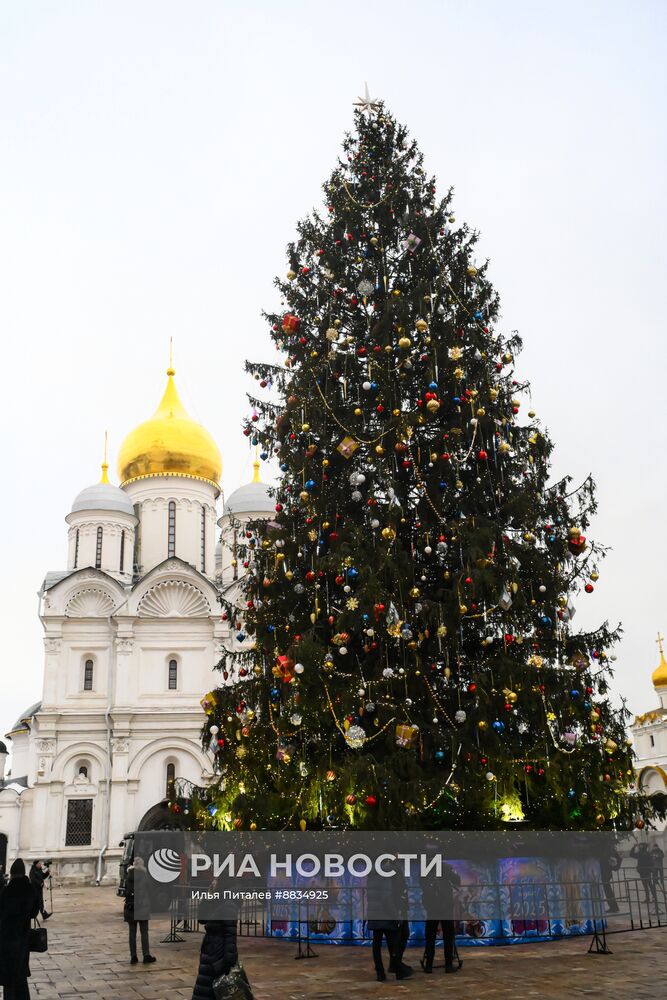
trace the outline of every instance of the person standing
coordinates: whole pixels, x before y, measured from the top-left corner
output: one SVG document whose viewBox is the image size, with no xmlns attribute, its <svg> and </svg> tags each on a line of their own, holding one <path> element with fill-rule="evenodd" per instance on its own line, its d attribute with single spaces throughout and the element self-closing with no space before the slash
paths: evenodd
<svg viewBox="0 0 667 1000">
<path fill-rule="evenodd" d="M 460 963 L 455 965 L 454 958 L 455 936 L 455 923 L 453 918 L 454 888 L 460 886 L 460 878 L 450 865 L 443 863 L 441 876 L 432 875 L 422 878 L 422 904 L 427 918 L 425 922 L 425 951 L 421 964 L 425 973 L 432 973 L 438 924 L 442 926 L 443 945 L 446 973 L 454 973 L 460 970 Z"/>
<path fill-rule="evenodd" d="M 46 911 L 44 903 L 44 885 L 47 879 L 51 877 L 50 872 L 41 860 L 35 860 L 32 865 L 29 874 L 29 879 L 37 897 L 39 905 L 39 911 L 43 920 L 47 920 L 52 914 Z"/>
<path fill-rule="evenodd" d="M 211 920 L 204 923 L 205 934 L 202 942 L 197 976 L 191 1000 L 214 1000 L 213 984 L 220 976 L 228 974 L 238 961 L 237 938 L 237 921 L 232 919 L 226 920 Z"/>
<path fill-rule="evenodd" d="M 660 889 L 664 893 L 665 886 L 664 883 L 664 853 L 657 842 L 651 846 L 650 853 L 653 869 L 653 878 L 656 889 Z"/>
<path fill-rule="evenodd" d="M 395 973 L 397 979 L 407 978 L 412 974 L 413 968 L 403 962 L 403 954 L 409 935 L 409 922 L 400 918 L 407 912 L 407 895 L 404 881 L 398 876 L 388 879 L 373 871 L 368 876 L 366 886 L 366 909 L 370 917 L 367 922 L 367 927 L 372 933 L 372 952 L 377 981 L 386 981 L 386 976 L 382 955 L 382 944 L 385 939 L 389 953 L 389 972 Z M 382 913 L 390 915 L 382 917 Z"/>
<path fill-rule="evenodd" d="M 153 964 L 157 959 L 150 954 L 148 923 L 148 919 L 135 919 L 134 907 L 135 903 L 135 892 L 143 890 L 147 876 L 143 859 L 137 856 L 127 871 L 126 882 L 126 892 L 123 912 L 124 920 L 128 923 L 129 935 L 130 964 L 138 964 L 137 947 L 137 927 L 139 927 L 144 964 Z"/>
<path fill-rule="evenodd" d="M 629 852 L 631 857 L 636 860 L 637 872 L 643 886 L 645 895 L 645 902 L 648 908 L 650 904 L 650 897 L 652 895 L 656 909 L 658 906 L 657 895 L 653 872 L 654 868 L 653 860 L 647 844 L 642 842 L 634 845 Z"/>
<path fill-rule="evenodd" d="M 3 987 L 4 1000 L 29 1000 L 30 996 L 28 982 L 30 976 L 29 957 L 29 940 L 31 920 L 36 917 L 39 911 L 39 901 L 26 873 L 25 865 L 22 859 L 16 859 L 10 869 L 10 882 L 0 893 L 0 983 Z"/>
</svg>

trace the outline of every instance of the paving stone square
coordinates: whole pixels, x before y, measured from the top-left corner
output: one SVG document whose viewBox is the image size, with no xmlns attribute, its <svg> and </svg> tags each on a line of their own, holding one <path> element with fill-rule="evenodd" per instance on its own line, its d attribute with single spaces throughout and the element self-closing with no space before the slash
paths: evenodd
<svg viewBox="0 0 667 1000">
<path fill-rule="evenodd" d="M 406 961 L 415 967 L 415 975 L 407 981 L 376 983 L 369 948 L 317 945 L 317 957 L 297 962 L 295 943 L 249 937 L 239 939 L 239 951 L 257 1000 L 392 1000 L 450 997 L 460 1000 L 526 1000 L 537 997 L 546 1000 L 585 997 L 595 1000 L 659 1000 L 665 993 L 667 978 L 667 931 L 666 927 L 610 936 L 611 955 L 588 955 L 589 938 L 531 945 L 460 949 L 464 964 L 460 974 L 445 976 L 441 968 L 426 977 L 419 967 L 420 950 L 407 950 Z M 67 1000 L 71 998 L 107 1000 L 191 1000 L 202 934 L 196 932 L 185 934 L 181 943 L 162 943 L 170 929 L 163 918 L 150 923 L 151 950 L 158 960 L 151 966 L 130 966 L 126 926 L 122 919 L 122 903 L 111 886 L 55 889 L 53 915 L 48 922 L 49 953 L 32 957 L 31 997 L 41 1000 Z"/>
</svg>

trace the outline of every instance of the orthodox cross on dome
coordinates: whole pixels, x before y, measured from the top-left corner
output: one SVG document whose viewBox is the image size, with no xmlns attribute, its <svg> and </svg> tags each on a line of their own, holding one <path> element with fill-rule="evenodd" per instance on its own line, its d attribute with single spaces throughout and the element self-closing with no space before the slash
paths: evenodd
<svg viewBox="0 0 667 1000">
<path fill-rule="evenodd" d="M 377 99 L 371 98 L 367 82 L 365 81 L 364 96 L 359 96 L 358 100 L 354 102 L 354 106 L 359 108 L 364 113 L 370 114 L 375 111 L 378 111 L 380 107 L 380 103 Z"/>
<path fill-rule="evenodd" d="M 103 461 L 101 465 L 101 469 L 102 473 L 100 483 L 109 484 L 108 471 L 107 449 L 108 445 L 108 431 L 105 429 L 104 438 L 104 444 Z"/>
<path fill-rule="evenodd" d="M 169 337 L 169 366 L 167 371 L 167 375 L 172 376 L 175 374 L 175 370 L 173 366 L 173 337 Z"/>
<path fill-rule="evenodd" d="M 661 657 L 664 655 L 663 644 L 664 640 L 664 636 L 662 636 L 659 631 L 657 637 L 656 642 L 658 646 Z"/>
</svg>

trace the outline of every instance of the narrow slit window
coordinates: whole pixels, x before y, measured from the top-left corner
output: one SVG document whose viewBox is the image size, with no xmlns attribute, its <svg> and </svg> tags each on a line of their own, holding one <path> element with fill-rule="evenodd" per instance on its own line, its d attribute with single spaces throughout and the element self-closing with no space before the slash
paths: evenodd
<svg viewBox="0 0 667 1000">
<path fill-rule="evenodd" d="M 178 672 L 178 665 L 176 659 L 169 660 L 168 677 L 168 690 L 177 690 Z"/>
<path fill-rule="evenodd" d="M 123 530 L 121 531 L 120 544 L 119 568 L 119 572 L 123 573 L 124 569 L 125 545 L 125 531 Z"/>
<path fill-rule="evenodd" d="M 103 528 L 101 526 L 97 528 L 96 549 L 95 568 L 100 570 L 102 563 L 103 532 Z"/>
<path fill-rule="evenodd" d="M 168 508 L 168 557 L 175 557 L 175 552 L 176 519 L 176 505 L 175 501 L 170 501 Z"/>
<path fill-rule="evenodd" d="M 85 691 L 93 691 L 93 681 L 94 667 L 92 658 L 85 661 L 84 670 L 84 684 L 83 686 Z"/>
<path fill-rule="evenodd" d="M 171 762 L 167 764 L 166 773 L 166 796 L 170 798 L 175 781 L 175 764 Z"/>
<path fill-rule="evenodd" d="M 206 573 L 206 510 L 204 506 L 202 506 L 201 517 L 201 569 L 202 573 Z"/>
<path fill-rule="evenodd" d="M 76 530 L 75 537 L 74 560 L 74 568 L 76 569 L 78 566 L 79 542 L 80 532 L 78 528 Z"/>
</svg>

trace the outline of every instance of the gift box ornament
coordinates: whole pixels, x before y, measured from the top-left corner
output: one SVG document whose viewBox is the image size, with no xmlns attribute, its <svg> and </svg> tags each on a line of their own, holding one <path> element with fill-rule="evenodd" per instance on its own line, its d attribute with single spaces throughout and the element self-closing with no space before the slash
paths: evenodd
<svg viewBox="0 0 667 1000">
<path fill-rule="evenodd" d="M 346 436 L 337 446 L 337 450 L 344 458 L 349 459 L 351 458 L 359 447 L 359 443 L 355 439 L 350 436 Z"/>
<path fill-rule="evenodd" d="M 407 238 L 403 241 L 402 245 L 404 250 L 414 253 L 422 242 L 420 238 L 413 233 L 410 233 Z"/>
<path fill-rule="evenodd" d="M 296 316 L 288 313 L 283 317 L 282 324 L 282 330 L 286 333 L 296 333 L 299 331 L 301 323 L 300 319 Z"/>
<path fill-rule="evenodd" d="M 398 724 L 395 730 L 395 741 L 398 746 L 404 748 L 413 748 L 417 746 L 419 741 L 419 727 L 414 725 Z"/>
<path fill-rule="evenodd" d="M 217 699 L 214 692 L 208 692 L 200 701 L 201 706 L 206 714 L 211 715 L 217 705 Z"/>
</svg>

